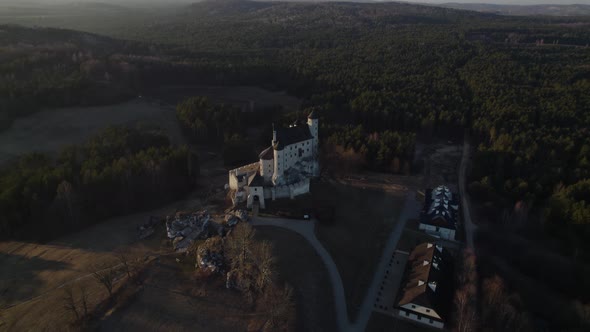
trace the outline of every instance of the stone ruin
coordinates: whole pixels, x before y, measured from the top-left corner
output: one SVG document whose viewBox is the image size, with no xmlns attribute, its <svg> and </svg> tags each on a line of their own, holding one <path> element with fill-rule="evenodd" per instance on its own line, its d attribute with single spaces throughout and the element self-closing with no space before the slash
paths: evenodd
<svg viewBox="0 0 590 332">
<path fill-rule="evenodd" d="M 238 224 L 240 221 L 244 222 L 248 222 L 249 218 L 247 210 L 243 209 L 228 209 L 230 210 L 226 210 L 225 221 L 227 225 L 231 228 Z"/>
<path fill-rule="evenodd" d="M 207 210 L 202 210 L 197 212 L 185 215 L 177 213 L 174 220 L 170 220 L 170 217 L 167 217 L 166 225 L 167 235 L 168 239 L 173 239 L 173 247 L 178 252 L 186 252 L 196 239 L 205 234 L 210 222 L 211 217 Z"/>
<path fill-rule="evenodd" d="M 249 222 L 249 216 L 247 210 L 241 209 L 229 209 L 225 211 L 225 225 L 219 225 L 218 232 L 221 237 L 221 241 L 217 242 L 213 242 L 213 238 L 208 239 L 205 243 L 197 248 L 197 266 L 202 269 L 210 272 L 225 274 L 224 265 L 223 244 L 224 238 L 234 226 L 241 222 Z"/>
<path fill-rule="evenodd" d="M 197 263 L 199 268 L 215 273 L 223 273 L 224 259 L 222 246 L 220 242 L 220 248 L 216 248 L 212 249 L 204 245 L 200 246 L 197 250 Z"/>
</svg>

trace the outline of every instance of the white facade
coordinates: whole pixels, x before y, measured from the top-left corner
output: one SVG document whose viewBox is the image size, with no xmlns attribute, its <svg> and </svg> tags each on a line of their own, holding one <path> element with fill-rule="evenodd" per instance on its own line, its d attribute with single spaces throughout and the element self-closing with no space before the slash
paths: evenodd
<svg viewBox="0 0 590 332">
<path fill-rule="evenodd" d="M 248 190 L 247 207 L 251 208 L 254 203 L 256 202 L 258 203 L 260 208 L 263 209 L 265 208 L 265 204 L 264 189 L 262 186 L 252 186 L 248 188 Z"/>
<path fill-rule="evenodd" d="M 257 202 L 261 209 L 265 207 L 264 198 L 270 198 L 274 199 L 284 197 L 292 198 L 309 192 L 309 178 L 320 174 L 319 163 L 319 122 L 313 111 L 308 118 L 307 123 L 302 126 L 294 125 L 284 129 L 280 133 L 273 128 L 272 146 L 261 153 L 259 162 L 243 166 L 229 171 L 229 188 L 236 193 L 231 197 L 235 204 L 243 202 L 243 198 L 237 197 L 247 197 L 246 202 L 248 207 Z"/>
<path fill-rule="evenodd" d="M 419 230 L 421 230 L 425 232 L 430 235 L 444 239 L 451 240 L 455 240 L 455 230 L 453 229 L 446 228 L 432 225 L 428 224 L 420 223 L 419 226 Z"/>
<path fill-rule="evenodd" d="M 260 159 L 260 173 L 264 178 L 266 181 L 270 181 L 272 179 L 274 172 L 275 166 L 273 162 L 273 160 Z"/>
<path fill-rule="evenodd" d="M 424 324 L 428 325 L 435 328 L 444 329 L 444 323 L 438 318 L 432 316 L 426 313 L 426 310 L 430 310 L 430 309 L 413 304 L 408 304 L 398 311 L 398 315 L 404 318 L 408 319 Z M 419 309 L 422 312 L 417 312 L 416 309 Z M 415 310 L 412 306 L 416 306 Z M 439 316 L 435 314 L 437 317 Z"/>
<path fill-rule="evenodd" d="M 311 141 L 312 150 L 311 148 L 313 158 L 316 162 L 313 166 L 312 172 L 313 176 L 319 176 L 320 174 L 319 164 L 317 162 L 319 159 L 319 122 L 317 118 L 309 117 L 307 123 L 310 129 L 313 138 Z"/>
</svg>

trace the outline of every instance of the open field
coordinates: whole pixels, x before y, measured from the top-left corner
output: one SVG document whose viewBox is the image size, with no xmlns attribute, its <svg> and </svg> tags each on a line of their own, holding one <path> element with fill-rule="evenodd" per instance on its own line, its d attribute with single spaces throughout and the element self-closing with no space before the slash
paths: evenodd
<svg viewBox="0 0 590 332">
<path fill-rule="evenodd" d="M 319 223 L 316 230 L 318 238 L 330 253 L 338 267 L 344 286 L 349 315 L 351 319 L 355 317 L 375 272 L 386 241 L 397 220 L 401 206 L 405 200 L 403 195 L 383 191 L 371 190 L 335 183 L 322 182 L 314 184 L 312 189 L 314 200 L 318 206 L 336 206 L 334 224 L 328 225 Z"/>
<path fill-rule="evenodd" d="M 462 145 L 454 143 L 434 142 L 436 143 L 426 144 L 420 143 L 416 144 L 415 160 L 422 160 L 424 164 L 423 175 L 424 173 L 424 185 L 422 190 L 435 187 L 442 184 L 447 186 L 454 192 L 458 192 L 458 175 L 462 152 Z"/>
<path fill-rule="evenodd" d="M 245 111 L 256 110 L 262 108 L 280 105 L 287 111 L 296 111 L 300 109 L 301 105 L 301 100 L 295 97 L 288 95 L 284 92 L 278 92 L 266 90 L 255 86 L 163 86 L 155 90 L 146 92 L 149 96 L 160 99 L 170 104 L 175 105 L 186 97 L 193 96 L 207 96 L 214 104 L 223 104 L 236 106 Z"/>
<path fill-rule="evenodd" d="M 144 258 L 166 253 L 167 249 L 162 249 L 163 236 L 157 234 L 144 241 L 137 241 L 136 227 L 152 215 L 166 215 L 178 210 L 200 207 L 197 199 L 187 199 L 155 210 L 111 219 L 80 232 L 66 236 L 46 244 L 6 241 L 0 243 L 0 290 L 1 298 L 0 330 L 40 330 L 46 327 L 52 330 L 62 330 L 71 318 L 63 307 L 63 291 L 60 287 L 67 285 L 85 285 L 90 293 L 90 303 L 97 303 L 106 297 L 106 291 L 92 279 L 91 273 L 99 268 L 120 264 L 115 255 L 115 250 L 127 250 L 135 257 Z"/>
<path fill-rule="evenodd" d="M 73 144 L 80 144 L 99 131 L 109 126 L 135 126 L 139 125 L 161 128 L 169 137 L 174 144 L 184 144 L 185 142 L 175 115 L 175 105 L 180 101 L 189 96 L 207 96 L 215 103 L 222 103 L 234 105 L 245 110 L 250 110 L 251 105 L 256 109 L 273 106 L 280 105 L 287 111 L 294 111 L 299 109 L 302 101 L 283 92 L 274 92 L 251 86 L 222 87 L 218 86 L 181 86 L 179 87 L 165 87 L 148 93 L 150 98 L 138 98 L 128 102 L 112 105 L 88 107 L 75 107 L 44 110 L 15 120 L 11 127 L 0 133 L 0 165 L 14 159 L 20 155 L 33 152 L 39 152 L 53 154 L 65 146 Z M 271 137 L 269 132 L 269 142 Z"/>
<path fill-rule="evenodd" d="M 34 152 L 55 153 L 65 146 L 82 143 L 103 128 L 119 125 L 130 126 L 142 125 L 159 127 L 168 135 L 173 143 L 179 144 L 184 142 L 176 118 L 174 108 L 164 107 L 141 99 L 137 99 L 129 102 L 107 106 L 62 108 L 42 111 L 14 121 L 10 128 L 0 134 L 0 164 L 4 163 L 19 155 Z"/>
<path fill-rule="evenodd" d="M 162 330 L 185 331 L 247 331 L 249 320 L 254 316 L 246 301 L 239 293 L 225 288 L 225 280 L 220 277 L 209 280 L 194 280 L 194 264 L 195 260 L 193 256 L 176 255 L 176 257 L 162 257 L 147 269 L 147 274 L 142 290 L 121 309 L 104 318 L 100 325 L 100 331 L 151 331 Z M 176 258 L 182 261 L 177 263 Z"/>
<path fill-rule="evenodd" d="M 72 316 L 63 306 L 64 286 L 84 287 L 90 296 L 89 301 L 91 308 L 106 298 L 106 291 L 89 274 L 98 268 L 116 266 L 120 263 L 115 254 L 117 250 L 127 250 L 133 255 L 150 261 L 145 272 L 145 282 L 140 291 L 118 310 L 108 314 L 99 323 L 101 330 L 129 330 L 134 331 L 155 330 L 162 326 L 177 330 L 231 331 L 247 330 L 254 313 L 251 309 L 246 309 L 241 296 L 235 292 L 226 290 L 222 278 L 212 283 L 195 283 L 193 276 L 194 259 L 170 254 L 163 235 L 163 227 L 154 235 L 145 241 L 137 241 L 135 228 L 151 215 L 165 215 L 179 210 L 200 208 L 200 203 L 195 199 L 188 199 L 157 210 L 126 217 L 115 218 L 47 244 L 26 243 L 13 241 L 0 243 L 0 263 L 4 268 L 0 273 L 2 300 L 2 309 L 0 317 L 0 330 L 66 330 Z M 303 238 L 296 234 L 269 226 L 257 230 L 259 238 L 271 241 L 274 245 L 280 280 L 294 286 L 297 304 L 298 330 L 334 331 L 335 317 L 329 280 L 321 260 Z M 174 258 L 179 257 L 183 263 L 178 264 Z"/>
</svg>

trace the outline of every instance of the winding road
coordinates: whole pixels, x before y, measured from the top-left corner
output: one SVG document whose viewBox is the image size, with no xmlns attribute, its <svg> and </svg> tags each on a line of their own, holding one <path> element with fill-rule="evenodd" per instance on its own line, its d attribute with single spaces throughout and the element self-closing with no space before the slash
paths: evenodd
<svg viewBox="0 0 590 332">
<path fill-rule="evenodd" d="M 459 174 L 459 189 L 460 193 L 463 212 L 463 222 L 465 226 L 465 230 L 466 244 L 467 248 L 474 248 L 474 239 L 473 241 L 474 234 L 477 228 L 477 225 L 473 224 L 471 217 L 469 205 L 469 199 L 467 194 L 466 185 L 466 172 L 470 157 L 470 152 L 471 148 L 468 136 L 466 136 L 464 140 L 462 157 L 460 165 Z"/>
<path fill-rule="evenodd" d="M 384 276 L 387 264 L 394 252 L 398 242 L 403 232 L 407 220 L 417 216 L 420 209 L 420 204 L 416 201 L 414 192 L 409 192 L 406 197 L 404 206 L 397 223 L 391 233 L 386 244 L 376 272 L 359 311 L 357 319 L 354 323 L 349 321 L 348 316 L 344 288 L 343 283 L 337 267 L 330 254 L 323 246 L 316 236 L 315 231 L 316 220 L 308 221 L 276 218 L 258 217 L 253 217 L 252 222 L 252 226 L 267 226 L 283 228 L 297 233 L 303 236 L 315 250 L 322 260 L 328 271 L 332 286 L 337 319 L 338 330 L 344 332 L 360 332 L 365 330 L 371 315 L 377 296 L 379 285 Z"/>
<path fill-rule="evenodd" d="M 253 217 L 252 222 L 252 226 L 269 226 L 283 228 L 297 233 L 304 237 L 310 244 L 321 258 L 328 271 L 332 286 L 338 327 L 339 331 L 350 331 L 350 325 L 348 320 L 348 316 L 344 291 L 342 280 L 335 263 L 330 255 L 317 238 L 315 234 L 315 220 L 297 220 L 277 218 L 259 217 Z"/>
</svg>

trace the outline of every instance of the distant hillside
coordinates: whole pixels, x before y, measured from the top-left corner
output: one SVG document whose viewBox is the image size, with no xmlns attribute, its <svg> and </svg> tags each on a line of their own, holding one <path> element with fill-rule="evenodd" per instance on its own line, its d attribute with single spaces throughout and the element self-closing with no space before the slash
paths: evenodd
<svg viewBox="0 0 590 332">
<path fill-rule="evenodd" d="M 526 16 L 590 16 L 590 5 L 506 5 L 488 4 L 466 3 L 446 3 L 440 5 L 441 7 L 457 9 L 469 10 L 486 13 L 491 13 L 503 15 Z"/>
</svg>

